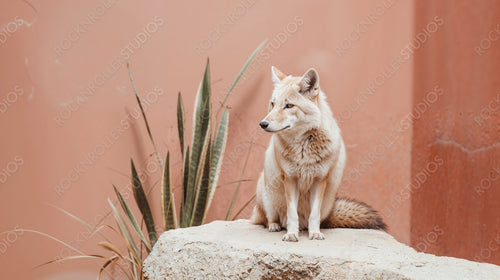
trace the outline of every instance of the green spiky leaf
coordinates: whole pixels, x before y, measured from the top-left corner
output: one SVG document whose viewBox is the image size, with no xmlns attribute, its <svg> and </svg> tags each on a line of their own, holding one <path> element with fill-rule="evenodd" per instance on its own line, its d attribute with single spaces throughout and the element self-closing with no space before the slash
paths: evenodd
<svg viewBox="0 0 500 280">
<path fill-rule="evenodd" d="M 205 219 L 207 213 L 212 201 L 216 191 L 217 187 L 218 180 L 220 173 L 222 165 L 222 160 L 224 153 L 227 140 L 228 130 L 229 114 L 227 108 L 224 112 L 220 122 L 216 137 L 212 145 L 211 165 L 210 182 L 209 188 L 208 199 L 206 206 L 205 214 L 203 220 Z"/>
<path fill-rule="evenodd" d="M 197 93 L 193 121 L 193 136 L 191 148 L 191 156 L 190 160 L 188 180 L 185 205 L 185 223 L 191 224 L 190 220 L 192 215 L 195 196 L 197 184 L 200 178 L 201 172 L 201 166 L 204 154 L 206 151 L 207 142 L 210 129 L 210 78 L 209 61 L 207 60 L 206 68 Z"/>
<path fill-rule="evenodd" d="M 182 98 L 180 91 L 178 95 L 177 114 L 177 119 L 178 131 L 179 139 L 181 150 L 182 155 L 184 155 L 185 138 L 185 134 L 184 130 L 185 126 L 184 115 L 184 110 Z"/>
<path fill-rule="evenodd" d="M 136 169 L 133 161 L 131 158 L 132 185 L 133 191 L 135 199 L 144 219 L 148 233 L 151 245 L 153 247 L 157 240 L 157 235 L 154 221 L 149 205 L 148 201 L 141 183 Z"/>
<path fill-rule="evenodd" d="M 203 170 L 197 191 L 195 200 L 193 213 L 190 226 L 194 226 L 201 225 L 205 216 L 205 212 L 208 199 L 209 186 L 210 182 L 211 160 L 211 145 L 209 140 L 206 155 L 204 161 Z"/>
<path fill-rule="evenodd" d="M 169 152 L 167 155 L 164 168 L 162 184 L 162 212 L 163 226 L 164 230 L 175 229 L 177 224 L 176 217 L 175 208 L 171 184 L 170 173 Z"/>
<path fill-rule="evenodd" d="M 188 187 L 189 174 L 190 148 L 189 146 L 188 146 L 185 153 L 183 161 L 183 170 L 182 168 L 183 174 L 182 190 L 183 196 L 181 201 L 180 214 L 180 223 L 182 227 L 187 227 L 187 220 L 188 220 L 185 215 L 186 213 L 187 191 Z"/>
</svg>

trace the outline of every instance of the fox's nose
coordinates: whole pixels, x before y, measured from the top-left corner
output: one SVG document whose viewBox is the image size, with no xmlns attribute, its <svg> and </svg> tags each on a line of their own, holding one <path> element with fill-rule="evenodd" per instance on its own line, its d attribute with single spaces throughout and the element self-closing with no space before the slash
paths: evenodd
<svg viewBox="0 0 500 280">
<path fill-rule="evenodd" d="M 270 124 L 266 121 L 262 121 L 260 122 L 260 126 L 262 129 L 266 129 L 269 125 Z"/>
</svg>

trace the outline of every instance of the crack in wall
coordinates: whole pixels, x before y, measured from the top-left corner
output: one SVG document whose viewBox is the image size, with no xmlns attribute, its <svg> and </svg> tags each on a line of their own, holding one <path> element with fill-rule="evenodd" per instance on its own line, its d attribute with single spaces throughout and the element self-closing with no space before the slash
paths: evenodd
<svg viewBox="0 0 500 280">
<path fill-rule="evenodd" d="M 481 147 L 476 149 L 472 149 L 467 147 L 463 144 L 455 141 L 453 140 L 449 140 L 438 138 L 436 138 L 433 142 L 429 143 L 428 146 L 429 147 L 437 145 L 446 146 L 451 146 L 459 149 L 465 153 L 469 155 L 473 155 L 473 154 L 485 152 L 495 148 L 500 147 L 500 142 L 497 142 L 490 145 Z"/>
</svg>

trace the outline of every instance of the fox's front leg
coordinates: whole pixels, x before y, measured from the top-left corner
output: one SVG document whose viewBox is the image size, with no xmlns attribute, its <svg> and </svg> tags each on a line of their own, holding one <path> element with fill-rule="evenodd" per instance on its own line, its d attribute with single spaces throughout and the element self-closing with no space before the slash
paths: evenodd
<svg viewBox="0 0 500 280">
<path fill-rule="evenodd" d="M 265 180 L 264 174 L 263 172 L 259 178 L 258 185 L 260 187 L 262 197 L 261 200 L 265 215 L 265 219 L 267 220 L 267 225 L 270 232 L 277 232 L 281 231 L 281 227 L 279 221 L 279 213 L 276 207 L 276 202 L 275 195 L 274 191 L 269 191 L 272 189 L 276 189 L 281 182 L 281 178 L 274 178 L 271 180 Z"/>
<path fill-rule="evenodd" d="M 277 232 L 281 231 L 281 227 L 279 223 L 279 215 L 277 211 L 272 204 L 267 207 L 266 214 L 266 218 L 268 222 L 268 228 L 270 232 Z"/>
<path fill-rule="evenodd" d="M 287 232 L 282 238 L 283 241 L 289 241 L 296 242 L 298 241 L 299 225 L 298 214 L 297 210 L 298 204 L 299 192 L 297 188 L 296 180 L 288 178 L 285 178 L 284 183 L 285 190 L 286 194 L 287 206 Z"/>
<path fill-rule="evenodd" d="M 320 231 L 321 215 L 321 211 L 322 203 L 326 186 L 326 180 L 321 181 L 314 181 L 310 189 L 310 200 L 311 210 L 308 222 L 309 239 L 324 240 L 324 235 Z"/>
</svg>

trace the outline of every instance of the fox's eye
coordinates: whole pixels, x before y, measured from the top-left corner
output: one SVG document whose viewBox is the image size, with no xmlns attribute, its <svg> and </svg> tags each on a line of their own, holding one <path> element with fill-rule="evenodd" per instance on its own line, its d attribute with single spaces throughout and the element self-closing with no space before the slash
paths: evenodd
<svg viewBox="0 0 500 280">
<path fill-rule="evenodd" d="M 285 109 L 289 109 L 294 107 L 296 105 L 290 104 L 289 103 L 285 105 Z"/>
<path fill-rule="evenodd" d="M 272 109 L 274 106 L 274 102 L 271 102 L 270 104 Z"/>
</svg>

